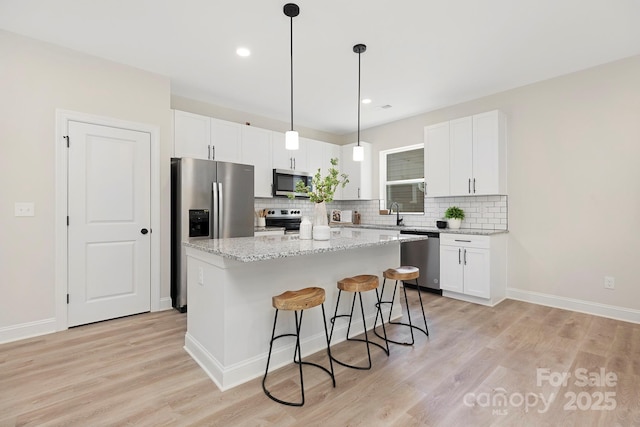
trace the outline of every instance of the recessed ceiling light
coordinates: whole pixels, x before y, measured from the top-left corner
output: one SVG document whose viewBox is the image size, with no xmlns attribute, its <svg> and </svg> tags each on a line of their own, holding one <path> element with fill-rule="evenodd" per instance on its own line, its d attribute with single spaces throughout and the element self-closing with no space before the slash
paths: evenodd
<svg viewBox="0 0 640 427">
<path fill-rule="evenodd" d="M 251 53 L 249 49 L 248 48 L 240 47 L 236 50 L 237 55 L 241 57 L 246 57 L 250 56 Z"/>
<path fill-rule="evenodd" d="M 362 100 L 362 103 L 365 104 L 369 104 L 373 101 L 370 99 L 366 98 Z"/>
</svg>

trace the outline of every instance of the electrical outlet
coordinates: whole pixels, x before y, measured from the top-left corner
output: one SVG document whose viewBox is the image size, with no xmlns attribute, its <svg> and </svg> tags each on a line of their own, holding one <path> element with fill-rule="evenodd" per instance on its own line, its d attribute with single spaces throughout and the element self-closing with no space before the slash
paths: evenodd
<svg viewBox="0 0 640 427">
<path fill-rule="evenodd" d="M 609 289 L 615 289 L 615 278 L 610 276 L 605 276 L 604 281 L 604 288 Z"/>
<path fill-rule="evenodd" d="M 16 217 L 27 217 L 35 215 L 34 210 L 34 202 L 15 202 L 14 207 L 14 213 Z"/>
</svg>

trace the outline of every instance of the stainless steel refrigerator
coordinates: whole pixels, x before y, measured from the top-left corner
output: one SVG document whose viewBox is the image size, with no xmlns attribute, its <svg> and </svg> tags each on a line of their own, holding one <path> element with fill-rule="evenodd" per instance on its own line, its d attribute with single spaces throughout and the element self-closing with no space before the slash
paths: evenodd
<svg viewBox="0 0 640 427">
<path fill-rule="evenodd" d="M 254 230 L 254 166 L 248 165 L 189 158 L 171 158 L 171 294 L 173 307 L 184 313 L 187 309 L 187 277 L 185 249 L 182 243 L 189 239 L 206 239 L 253 236 Z"/>
</svg>

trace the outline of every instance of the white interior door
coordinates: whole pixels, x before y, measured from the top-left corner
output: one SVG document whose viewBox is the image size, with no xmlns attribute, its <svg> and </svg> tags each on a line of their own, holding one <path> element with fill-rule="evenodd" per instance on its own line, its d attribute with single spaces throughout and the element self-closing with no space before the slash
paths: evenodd
<svg viewBox="0 0 640 427">
<path fill-rule="evenodd" d="M 92 124 L 70 121 L 68 127 L 69 142 L 68 183 L 68 213 L 69 217 L 68 236 L 68 294 L 68 326 L 74 326 L 149 311 L 150 307 L 150 158 L 151 140 L 149 133 Z"/>
</svg>

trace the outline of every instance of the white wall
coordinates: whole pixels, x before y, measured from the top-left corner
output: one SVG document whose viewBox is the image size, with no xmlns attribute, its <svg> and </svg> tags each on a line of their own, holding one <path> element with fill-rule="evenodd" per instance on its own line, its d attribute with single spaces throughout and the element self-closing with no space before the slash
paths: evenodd
<svg viewBox="0 0 640 427">
<path fill-rule="evenodd" d="M 508 209 L 509 238 L 508 261 L 508 285 L 512 289 L 574 299 L 640 311 L 640 261 L 640 231 L 638 227 L 640 211 L 640 56 L 634 57 L 417 116 L 361 132 L 362 138 L 374 145 L 374 182 L 378 182 L 377 151 L 423 142 L 423 126 L 493 109 L 504 110 L 508 119 Z M 603 289 L 604 275 L 615 276 L 616 290 Z M 640 318 L 637 311 L 631 317 Z M 354 136 L 346 135 L 345 142 Z"/>
<path fill-rule="evenodd" d="M 59 108 L 135 122 L 147 123 L 159 127 L 161 140 L 162 246 L 161 297 L 169 297 L 169 219 L 170 187 L 169 164 L 171 138 L 170 103 L 170 84 L 167 78 L 5 32 L 0 30 L 0 139 L 2 146 L 0 162 L 0 331 L 31 322 L 41 322 L 54 317 L 54 244 L 55 110 Z M 14 202 L 30 201 L 35 203 L 35 217 L 14 217 Z"/>
</svg>

